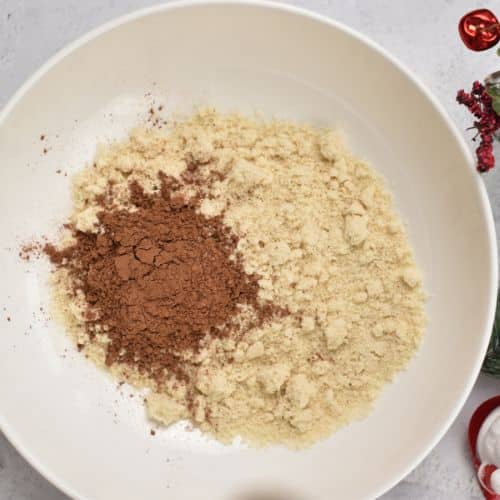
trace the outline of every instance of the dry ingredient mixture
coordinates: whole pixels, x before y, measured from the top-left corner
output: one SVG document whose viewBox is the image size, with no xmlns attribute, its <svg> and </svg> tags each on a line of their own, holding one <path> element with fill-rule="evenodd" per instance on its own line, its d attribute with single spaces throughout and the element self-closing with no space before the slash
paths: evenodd
<svg viewBox="0 0 500 500">
<path fill-rule="evenodd" d="M 55 267 L 53 287 L 57 311 L 84 354 L 122 379 L 150 390 L 146 403 L 150 418 L 167 426 L 184 419 L 226 443 L 238 436 L 256 446 L 280 443 L 293 447 L 305 447 L 352 420 L 366 416 L 382 387 L 404 368 L 417 349 L 425 325 L 424 296 L 419 273 L 401 223 L 381 178 L 366 163 L 351 155 L 338 132 L 277 121 L 267 122 L 207 109 L 162 130 L 136 129 L 127 140 L 100 147 L 93 164 L 81 171 L 74 180 L 74 213 L 60 242 L 44 247 Z"/>
</svg>

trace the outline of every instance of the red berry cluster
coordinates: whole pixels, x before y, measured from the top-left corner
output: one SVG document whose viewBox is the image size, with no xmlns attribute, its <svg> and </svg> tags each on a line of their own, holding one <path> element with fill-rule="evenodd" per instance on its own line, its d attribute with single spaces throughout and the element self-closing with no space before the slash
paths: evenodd
<svg viewBox="0 0 500 500">
<path fill-rule="evenodd" d="M 463 89 L 458 91 L 456 99 L 458 103 L 466 106 L 476 119 L 472 128 L 477 129 L 477 136 L 472 140 L 475 140 L 479 134 L 481 141 L 479 146 L 476 150 L 477 160 L 477 170 L 480 172 L 486 172 L 493 168 L 495 164 L 495 159 L 493 153 L 493 135 L 500 127 L 500 117 L 496 113 L 492 106 L 492 98 L 487 92 L 483 84 L 478 81 L 474 81 L 471 93 L 466 93 Z"/>
</svg>

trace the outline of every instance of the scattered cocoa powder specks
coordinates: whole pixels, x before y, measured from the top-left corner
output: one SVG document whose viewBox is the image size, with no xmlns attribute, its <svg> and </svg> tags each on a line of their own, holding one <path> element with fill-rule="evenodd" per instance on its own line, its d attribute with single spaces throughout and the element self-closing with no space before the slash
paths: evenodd
<svg viewBox="0 0 500 500">
<path fill-rule="evenodd" d="M 37 258 L 41 256 L 43 252 L 43 244 L 37 241 L 34 241 L 23 244 L 20 248 L 18 255 L 21 259 L 25 261 L 29 261 L 33 258 Z"/>
</svg>

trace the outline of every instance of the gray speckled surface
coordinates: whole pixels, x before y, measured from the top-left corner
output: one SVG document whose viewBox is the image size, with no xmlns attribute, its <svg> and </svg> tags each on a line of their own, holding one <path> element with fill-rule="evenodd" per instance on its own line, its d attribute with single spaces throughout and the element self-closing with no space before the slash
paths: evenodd
<svg viewBox="0 0 500 500">
<path fill-rule="evenodd" d="M 493 51 L 482 53 L 473 53 L 466 50 L 459 41 L 456 31 L 457 20 L 467 11 L 480 7 L 488 7 L 500 14 L 500 4 L 491 0 L 417 0 L 301 0 L 290 2 L 330 16 L 368 35 L 405 63 L 437 96 L 462 131 L 471 122 L 465 111 L 454 104 L 455 89 L 469 86 L 472 81 L 500 68 L 500 60 Z M 0 0 L 0 107 L 4 105 L 20 84 L 51 55 L 68 43 L 95 26 L 125 12 L 156 3 L 149 0 Z M 384 500 L 472 500 L 481 498 L 468 461 L 465 438 L 466 425 L 471 413 L 480 402 L 500 392 L 500 381 L 481 375 L 463 410 L 452 427 L 436 448 L 419 467 L 391 491 L 383 496 Z M 60 500 L 68 498 L 59 492 L 27 464 L 0 433 L 0 500 Z M 496 224 L 500 215 L 500 166 L 497 170 L 484 177 L 493 207 Z"/>
</svg>

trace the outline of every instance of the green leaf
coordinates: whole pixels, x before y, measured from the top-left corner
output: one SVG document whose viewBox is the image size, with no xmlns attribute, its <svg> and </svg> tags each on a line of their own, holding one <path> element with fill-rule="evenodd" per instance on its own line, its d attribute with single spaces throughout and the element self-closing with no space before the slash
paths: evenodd
<svg viewBox="0 0 500 500">
<path fill-rule="evenodd" d="M 494 96 L 492 102 L 492 106 L 497 115 L 500 115 L 500 97 L 496 96 Z"/>
<path fill-rule="evenodd" d="M 498 49 L 497 50 L 497 55 L 500 56 L 500 48 Z"/>
<path fill-rule="evenodd" d="M 486 85 L 486 91 L 493 99 L 500 98 L 500 86 L 498 85 Z"/>
</svg>

